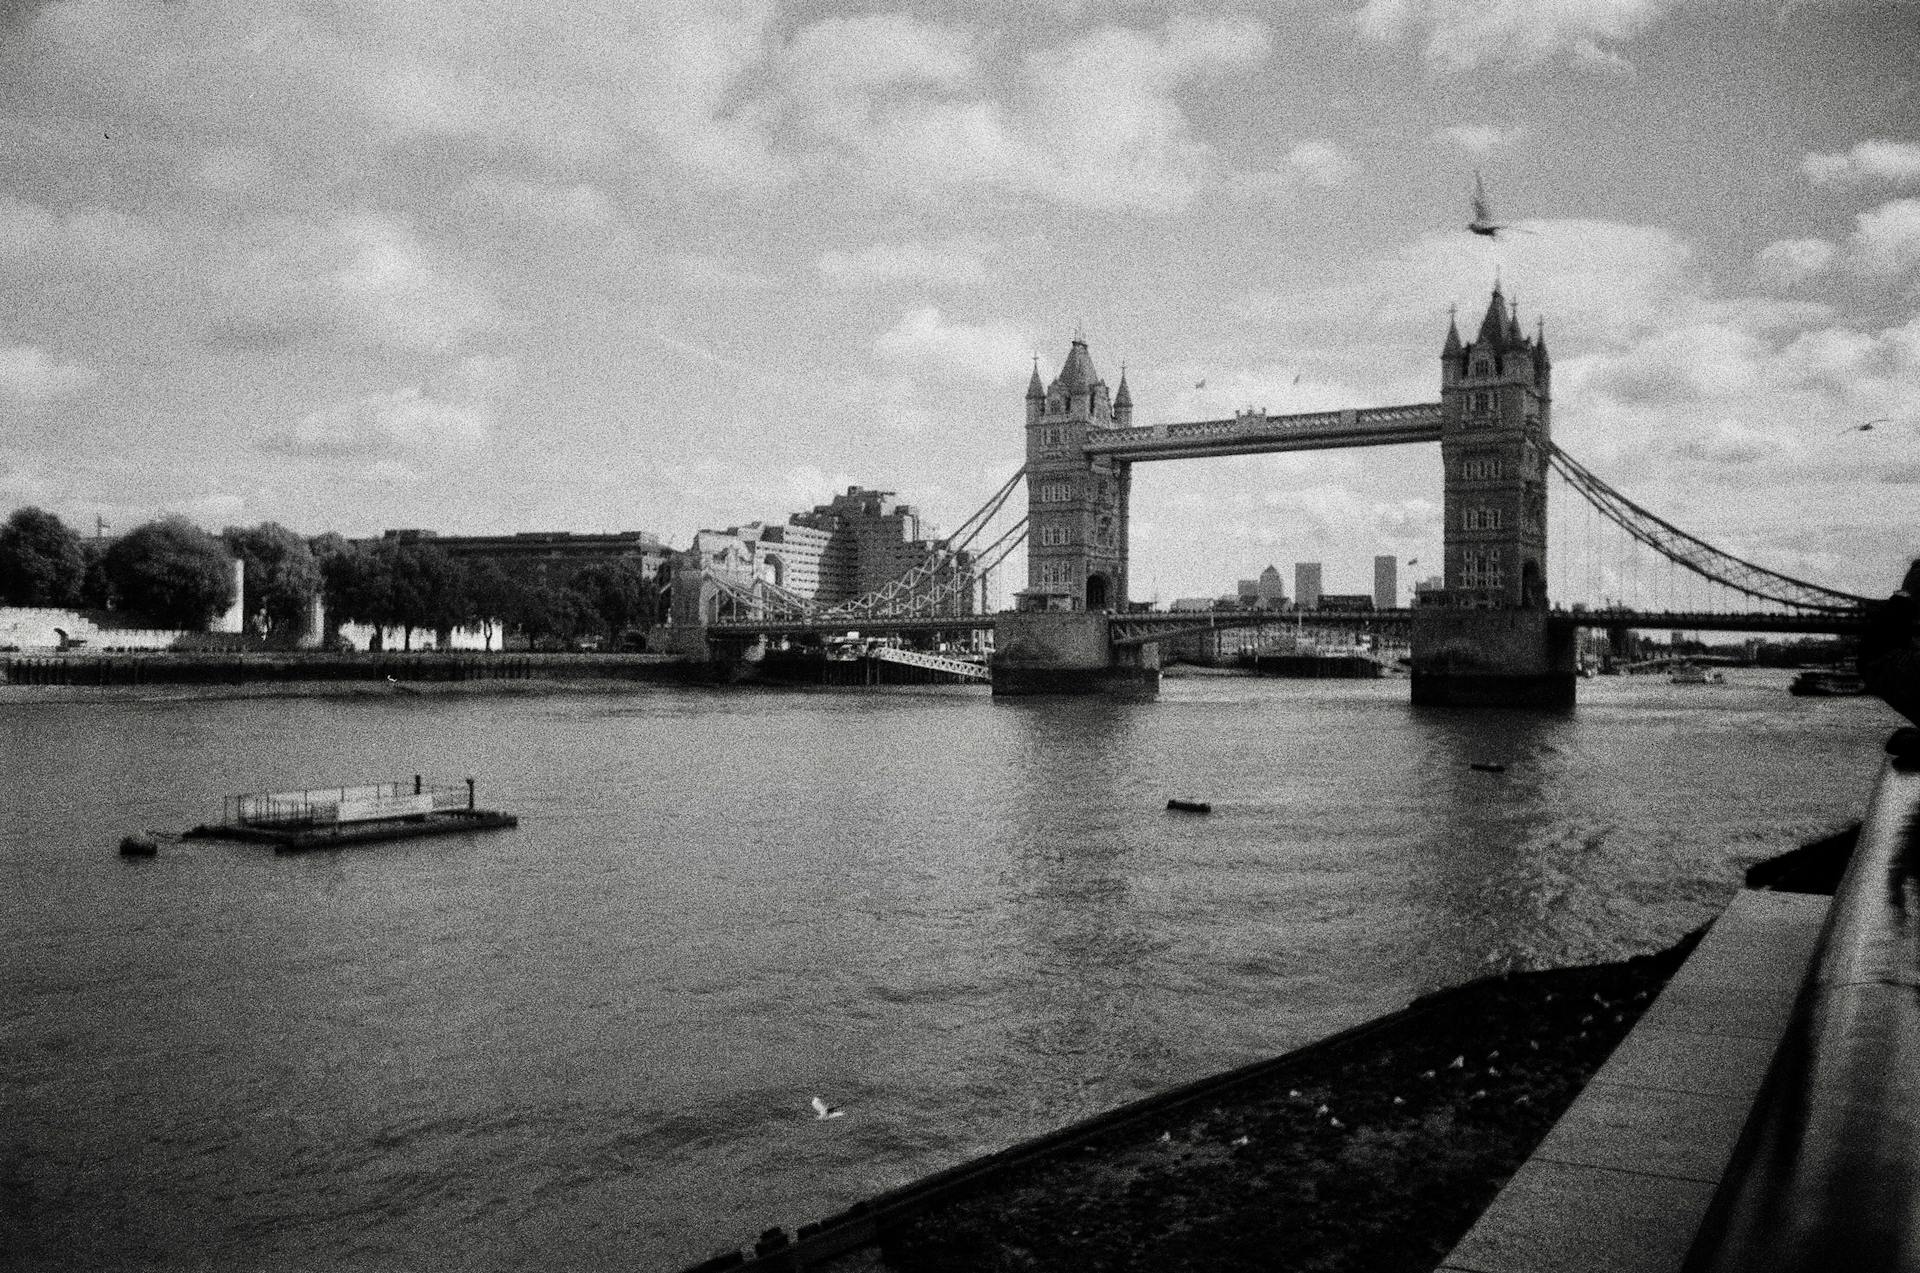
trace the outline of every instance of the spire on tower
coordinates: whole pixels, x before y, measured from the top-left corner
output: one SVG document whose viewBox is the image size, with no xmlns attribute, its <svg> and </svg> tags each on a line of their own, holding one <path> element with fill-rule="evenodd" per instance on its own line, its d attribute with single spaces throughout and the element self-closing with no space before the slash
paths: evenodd
<svg viewBox="0 0 1920 1273">
<path fill-rule="evenodd" d="M 1462 352 L 1462 346 L 1457 325 L 1457 306 L 1449 305 L 1449 327 L 1445 344 L 1443 348 L 1443 357 L 1458 357 Z"/>
<path fill-rule="evenodd" d="M 1114 408 L 1131 406 L 1132 401 L 1126 375 L 1126 368 L 1123 362 L 1116 395 L 1113 401 Z"/>
<path fill-rule="evenodd" d="M 1044 398 L 1044 388 L 1038 372 L 1038 356 L 1036 352 L 1033 357 L 1033 367 L 1026 395 L 1028 400 L 1036 400 Z"/>
<path fill-rule="evenodd" d="M 1489 305 L 1474 342 L 1477 348 L 1489 350 L 1500 350 L 1508 343 L 1509 320 L 1504 298 L 1496 279 Z"/>
</svg>

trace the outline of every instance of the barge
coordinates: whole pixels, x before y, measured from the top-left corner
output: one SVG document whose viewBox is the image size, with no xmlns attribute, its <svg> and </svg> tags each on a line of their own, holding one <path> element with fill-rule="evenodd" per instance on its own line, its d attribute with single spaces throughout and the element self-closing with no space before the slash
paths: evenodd
<svg viewBox="0 0 1920 1273">
<path fill-rule="evenodd" d="M 224 799 L 220 822 L 193 827 L 183 838 L 229 840 L 268 845 L 279 851 L 304 851 L 515 827 L 518 819 L 514 814 L 476 807 L 474 778 L 465 779 L 464 786 L 428 785 L 416 774 L 410 783 L 395 782 L 230 796 Z"/>
</svg>

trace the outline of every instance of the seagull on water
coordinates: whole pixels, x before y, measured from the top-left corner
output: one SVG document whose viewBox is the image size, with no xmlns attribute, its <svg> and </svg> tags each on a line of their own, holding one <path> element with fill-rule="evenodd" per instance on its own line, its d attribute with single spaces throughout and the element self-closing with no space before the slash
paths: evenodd
<svg viewBox="0 0 1920 1273">
<path fill-rule="evenodd" d="M 830 1105 L 823 1099 L 817 1095 L 812 1098 L 811 1103 L 816 1115 L 816 1120 L 825 1120 L 843 1117 L 845 1112 L 839 1107 Z"/>
</svg>

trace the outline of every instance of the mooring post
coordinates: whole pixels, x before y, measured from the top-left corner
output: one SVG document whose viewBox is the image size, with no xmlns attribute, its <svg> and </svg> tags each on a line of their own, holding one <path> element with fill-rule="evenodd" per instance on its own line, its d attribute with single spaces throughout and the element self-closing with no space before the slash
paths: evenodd
<svg viewBox="0 0 1920 1273">
<path fill-rule="evenodd" d="M 414 794 L 419 795 L 422 791 L 422 775 L 416 774 L 414 777 Z"/>
<path fill-rule="evenodd" d="M 475 778 L 470 776 L 465 780 L 468 791 L 468 803 L 467 807 L 470 812 L 475 809 Z"/>
</svg>

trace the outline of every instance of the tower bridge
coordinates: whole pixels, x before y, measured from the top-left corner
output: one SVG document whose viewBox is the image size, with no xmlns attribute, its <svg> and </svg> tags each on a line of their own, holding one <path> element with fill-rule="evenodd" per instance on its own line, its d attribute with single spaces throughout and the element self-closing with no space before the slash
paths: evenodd
<svg viewBox="0 0 1920 1273">
<path fill-rule="evenodd" d="M 1440 351 L 1439 401 L 1275 415 L 1252 409 L 1221 419 L 1136 426 L 1126 374 L 1111 392 L 1094 367 L 1085 335 L 1076 331 L 1059 374 L 1043 384 L 1036 361 L 1025 395 L 1023 466 L 958 531 L 909 574 L 862 599 L 825 609 L 766 580 L 700 574 L 674 586 L 700 598 L 701 643 L 859 630 L 899 633 L 993 629 L 995 694 L 1156 692 L 1159 642 L 1182 632 L 1272 624 L 1275 611 L 1145 616 L 1128 603 L 1132 471 L 1135 464 L 1208 457 L 1439 442 L 1443 479 L 1443 587 L 1419 594 L 1412 610 L 1367 612 L 1366 624 L 1409 628 L 1415 703 L 1566 706 L 1574 702 L 1577 632 L 1583 628 L 1849 633 L 1859 628 L 1864 598 L 1789 577 L 1733 556 L 1650 513 L 1556 447 L 1552 439 L 1552 365 L 1542 322 L 1528 335 L 1497 285 L 1471 341 L 1451 318 Z M 1585 507 L 1664 563 L 1771 608 L 1710 612 L 1673 604 L 1634 607 L 1591 596 L 1574 608 L 1551 605 L 1547 594 L 1549 475 L 1581 495 Z M 1027 576 L 1012 610 L 989 616 L 976 604 L 974 582 L 1025 543 Z M 996 535 L 987 526 L 1024 485 L 1026 515 Z"/>
</svg>

